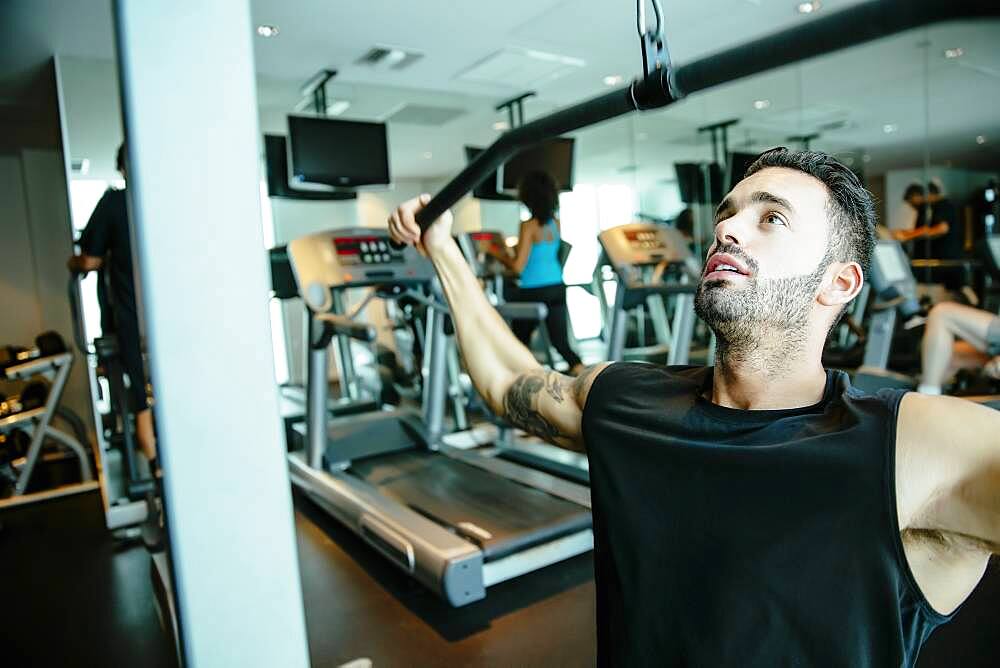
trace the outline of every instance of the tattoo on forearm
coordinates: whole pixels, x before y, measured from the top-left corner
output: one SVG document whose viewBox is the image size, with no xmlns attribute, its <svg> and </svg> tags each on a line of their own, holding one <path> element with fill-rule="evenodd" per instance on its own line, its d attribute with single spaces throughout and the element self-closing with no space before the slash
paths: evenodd
<svg viewBox="0 0 1000 668">
<path fill-rule="evenodd" d="M 540 411 L 540 402 L 543 390 L 546 396 L 557 404 L 574 403 L 581 409 L 593 377 L 602 369 L 601 364 L 586 368 L 577 378 L 571 378 L 555 371 L 544 371 L 538 370 L 520 375 L 508 389 L 503 399 L 505 417 L 512 425 L 552 443 L 564 447 L 572 447 L 577 436 L 564 432 Z M 567 407 L 558 409 L 564 411 L 573 407 Z"/>
<path fill-rule="evenodd" d="M 504 406 L 506 419 L 513 425 L 541 438 L 553 442 L 562 435 L 557 427 L 538 412 L 538 396 L 544 387 L 552 397 L 558 401 L 562 400 L 562 389 L 557 382 L 554 386 L 546 376 L 539 373 L 524 374 L 517 378 L 504 396 Z"/>
<path fill-rule="evenodd" d="M 557 402 L 562 403 L 564 400 L 564 385 L 565 377 L 554 371 L 548 371 L 545 376 L 545 387 L 550 397 Z"/>
</svg>

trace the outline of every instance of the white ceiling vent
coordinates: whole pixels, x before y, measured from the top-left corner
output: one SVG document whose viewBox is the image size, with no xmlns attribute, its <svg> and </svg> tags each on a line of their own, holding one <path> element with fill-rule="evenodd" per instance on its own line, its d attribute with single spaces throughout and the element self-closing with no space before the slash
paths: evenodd
<svg viewBox="0 0 1000 668">
<path fill-rule="evenodd" d="M 467 113 L 463 109 L 414 104 L 404 104 L 389 113 L 382 121 L 386 122 L 430 126 L 439 126 Z"/>
<path fill-rule="evenodd" d="M 456 75 L 456 80 L 497 85 L 518 89 L 521 89 L 562 77 L 585 66 L 585 61 L 579 58 L 527 49 L 508 47 L 494 53 Z"/>
<path fill-rule="evenodd" d="M 424 54 L 415 51 L 392 46 L 376 45 L 356 60 L 354 64 L 373 68 L 398 70 L 405 69 L 423 57 Z"/>
</svg>

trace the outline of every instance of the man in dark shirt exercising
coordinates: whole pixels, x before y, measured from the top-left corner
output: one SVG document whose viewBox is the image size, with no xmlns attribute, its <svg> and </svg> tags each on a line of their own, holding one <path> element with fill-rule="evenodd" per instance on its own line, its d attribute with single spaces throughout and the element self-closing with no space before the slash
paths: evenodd
<svg viewBox="0 0 1000 668">
<path fill-rule="evenodd" d="M 109 188 L 98 203 L 78 241 L 81 253 L 70 258 L 67 265 L 72 272 L 82 273 L 99 270 L 98 285 L 102 331 L 117 334 L 123 369 L 128 378 L 128 406 L 135 416 L 137 442 L 155 472 L 156 443 L 151 410 L 148 405 L 146 391 L 146 375 L 143 362 L 131 245 L 131 239 L 125 191 Z M 125 144 L 121 144 L 116 155 L 116 168 L 127 179 L 125 160 Z"/>
<path fill-rule="evenodd" d="M 517 426 L 563 447 L 585 450 L 589 456 L 594 518 L 598 659 L 602 665 L 773 666 L 777 665 L 910 666 L 932 629 L 946 621 L 981 579 L 990 555 L 1000 550 L 1000 412 L 959 399 L 888 390 L 870 397 L 853 388 L 844 372 L 824 370 L 820 356 L 829 330 L 861 288 L 874 243 L 874 213 L 870 195 L 846 167 L 826 154 L 778 149 L 763 153 L 721 204 L 696 300 L 696 312 L 716 332 L 718 352 L 715 368 L 624 363 L 599 364 L 574 379 L 543 368 L 513 336 L 483 294 L 450 234 L 451 216 L 447 213 L 422 234 L 413 217 L 429 197 L 405 202 L 388 221 L 395 240 L 415 244 L 433 261 L 453 312 L 459 344 L 474 383 L 493 410 Z"/>
</svg>

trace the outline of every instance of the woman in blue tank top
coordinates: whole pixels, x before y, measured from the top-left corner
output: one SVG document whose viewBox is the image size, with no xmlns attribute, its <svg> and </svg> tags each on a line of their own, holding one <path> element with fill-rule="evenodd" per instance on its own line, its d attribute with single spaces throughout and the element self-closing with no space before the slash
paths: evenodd
<svg viewBox="0 0 1000 668">
<path fill-rule="evenodd" d="M 532 219 L 521 223 L 516 255 L 513 259 L 501 254 L 495 256 L 520 277 L 519 288 L 510 301 L 545 303 L 548 309 L 546 325 L 552 344 L 567 363 L 571 374 L 577 374 L 583 367 L 581 360 L 569 344 L 566 296 L 566 288 L 562 278 L 562 265 L 559 258 L 560 238 L 560 226 L 555 214 L 558 208 L 558 188 L 553 178 L 544 171 L 533 171 L 526 174 L 519 185 L 519 199 L 530 211 Z M 528 347 L 538 322 L 530 320 L 513 320 L 511 328 L 519 340 Z"/>
</svg>

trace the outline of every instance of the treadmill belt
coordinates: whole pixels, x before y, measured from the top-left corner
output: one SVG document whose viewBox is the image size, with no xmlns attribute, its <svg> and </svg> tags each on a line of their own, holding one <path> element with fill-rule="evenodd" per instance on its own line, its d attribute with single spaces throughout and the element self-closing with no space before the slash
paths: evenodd
<svg viewBox="0 0 1000 668">
<path fill-rule="evenodd" d="M 351 472 L 377 488 L 386 496 L 394 499 L 479 545 L 487 561 L 499 559 L 514 553 L 591 527 L 591 515 L 587 508 L 440 454 L 410 451 L 378 456 L 352 462 Z"/>
</svg>

